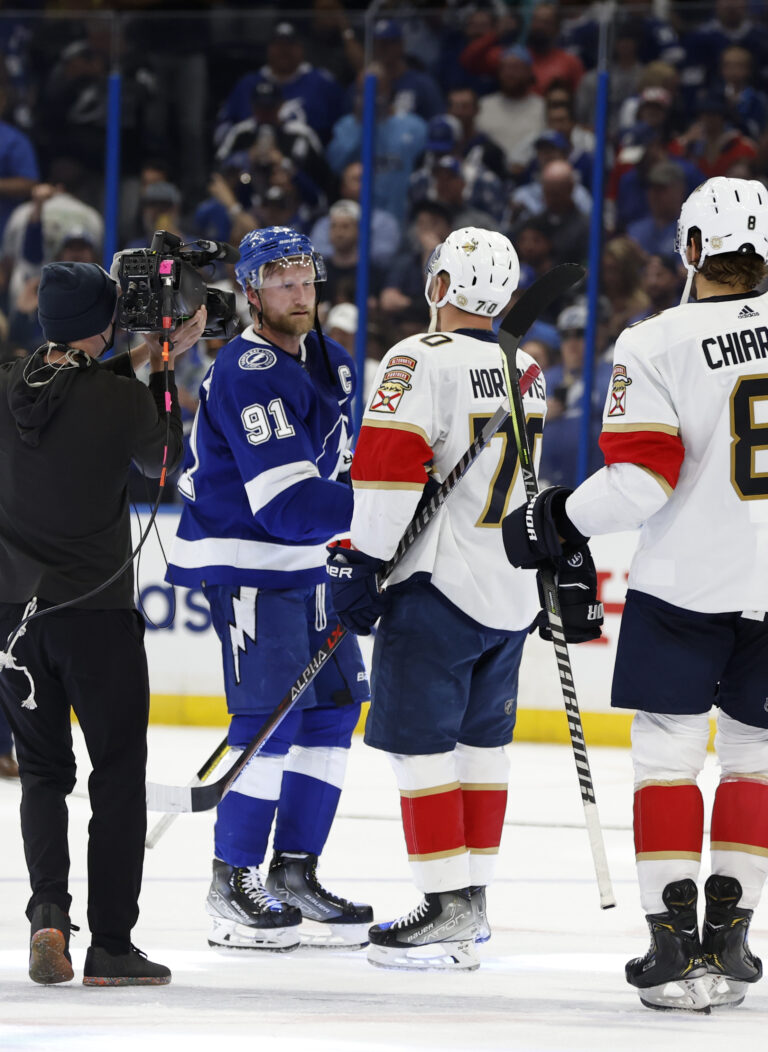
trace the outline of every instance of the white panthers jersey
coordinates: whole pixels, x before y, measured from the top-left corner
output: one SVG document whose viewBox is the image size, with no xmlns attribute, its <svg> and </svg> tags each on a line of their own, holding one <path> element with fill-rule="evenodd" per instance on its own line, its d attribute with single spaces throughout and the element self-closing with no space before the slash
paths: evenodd
<svg viewBox="0 0 768 1052">
<path fill-rule="evenodd" d="M 754 293 L 710 298 L 669 309 L 624 331 L 616 343 L 612 382 L 605 408 L 600 444 L 608 464 L 632 462 L 652 473 L 669 494 L 667 502 L 644 523 L 629 575 L 629 586 L 684 608 L 707 613 L 768 609 L 768 296 Z"/>
<path fill-rule="evenodd" d="M 389 560 L 413 516 L 428 477 L 443 481 L 506 397 L 500 351 L 495 334 L 478 328 L 411 336 L 391 349 L 379 367 L 373 394 L 367 406 L 351 470 L 355 496 L 351 543 L 370 555 Z M 478 457 L 434 519 L 390 576 L 390 585 L 423 574 L 455 605 L 484 627 L 519 631 L 529 626 L 540 607 L 534 571 L 513 568 L 505 557 L 500 528 L 505 514 L 525 502 L 525 495 L 510 418 Z M 537 459 L 546 403 L 544 382 L 539 373 L 524 396 L 528 434 Z M 520 374 L 536 363 L 518 350 L 517 365 Z"/>
</svg>

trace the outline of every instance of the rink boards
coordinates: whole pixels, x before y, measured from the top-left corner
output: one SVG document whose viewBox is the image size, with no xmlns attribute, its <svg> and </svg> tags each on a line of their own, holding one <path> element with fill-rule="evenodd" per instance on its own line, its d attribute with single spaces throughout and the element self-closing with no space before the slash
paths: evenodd
<svg viewBox="0 0 768 1052">
<path fill-rule="evenodd" d="M 164 580 L 165 560 L 154 532 L 142 553 L 137 572 L 137 590 L 148 620 L 146 638 L 152 694 L 151 720 L 156 723 L 213 726 L 226 724 L 219 644 L 211 624 L 207 605 L 200 590 L 175 589 L 175 611 L 173 590 Z M 632 532 L 593 538 L 591 543 L 606 615 L 602 639 L 570 648 L 578 699 L 588 743 L 628 746 L 631 713 L 610 711 L 610 687 L 628 570 L 638 535 Z M 519 686 L 517 740 L 567 742 L 568 733 L 552 645 L 533 635 L 526 644 Z M 157 523 L 165 552 L 169 551 L 178 523 L 178 511 L 171 509 L 159 513 Z M 361 640 L 365 657 L 370 655 L 370 640 Z M 137 540 L 138 526 L 134 519 L 134 533 Z"/>
</svg>

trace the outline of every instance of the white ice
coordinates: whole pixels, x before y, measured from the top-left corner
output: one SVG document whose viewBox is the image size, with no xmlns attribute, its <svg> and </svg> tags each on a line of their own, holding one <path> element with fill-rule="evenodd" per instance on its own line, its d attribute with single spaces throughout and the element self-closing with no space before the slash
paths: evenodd
<svg viewBox="0 0 768 1052">
<path fill-rule="evenodd" d="M 768 1012 L 768 986 L 759 983 L 742 1006 L 705 1016 L 652 1012 L 642 1007 L 622 975 L 625 960 L 646 951 L 648 939 L 635 885 L 631 829 L 631 771 L 628 751 L 592 748 L 590 755 L 618 907 L 600 911 L 572 754 L 568 747 L 513 743 L 510 796 L 497 880 L 488 892 L 492 940 L 480 950 L 483 963 L 478 972 L 461 974 L 388 972 L 369 966 L 363 952 L 314 951 L 222 957 L 207 948 L 207 920 L 203 907 L 209 881 L 213 814 L 181 815 L 146 859 L 140 918 L 133 940 L 151 956 L 173 968 L 173 984 L 159 988 L 89 989 L 78 982 L 88 938 L 85 929 L 72 938 L 76 981 L 44 989 L 30 982 L 26 973 L 28 926 L 24 915 L 28 886 L 18 825 L 18 785 L 0 782 L 3 848 L 0 860 L 0 1051 L 5 1052 L 225 1052 L 242 1047 L 290 1052 L 421 1052 L 426 1049 L 558 1052 L 715 1052 L 729 1046 L 747 1051 L 764 1047 Z M 399 818 L 398 798 L 386 758 L 355 740 L 339 814 L 320 866 L 320 877 L 333 891 L 373 904 L 377 919 L 389 919 L 411 908 L 420 898 L 410 882 Z M 153 780 L 185 784 L 222 736 L 222 729 L 151 727 L 149 776 Z M 70 802 L 72 920 L 85 928 L 87 796 L 88 764 L 76 733 L 81 778 Z M 757 910 L 750 938 L 754 951 L 768 956 L 768 906 Z M 716 770 L 711 759 L 702 786 L 711 801 Z"/>
</svg>

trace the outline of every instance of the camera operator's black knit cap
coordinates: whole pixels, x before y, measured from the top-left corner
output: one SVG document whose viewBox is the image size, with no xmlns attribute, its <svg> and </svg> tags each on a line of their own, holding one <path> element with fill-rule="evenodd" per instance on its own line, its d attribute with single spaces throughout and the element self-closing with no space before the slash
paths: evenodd
<svg viewBox="0 0 768 1052">
<path fill-rule="evenodd" d="M 113 316 L 117 299 L 117 285 L 98 264 L 74 262 L 57 262 L 43 266 L 38 295 L 38 316 L 46 341 L 61 343 L 73 343 L 104 332 L 109 326 Z"/>
</svg>

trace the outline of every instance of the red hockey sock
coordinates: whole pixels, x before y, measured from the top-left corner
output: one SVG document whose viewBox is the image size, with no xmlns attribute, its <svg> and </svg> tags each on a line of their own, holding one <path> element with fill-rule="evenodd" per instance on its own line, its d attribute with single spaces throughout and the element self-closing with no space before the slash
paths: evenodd
<svg viewBox="0 0 768 1052">
<path fill-rule="evenodd" d="M 645 784 L 634 792 L 634 829 L 636 858 L 643 861 L 671 858 L 700 859 L 703 835 L 703 801 L 700 790 L 695 783 L 661 784 Z"/>
<path fill-rule="evenodd" d="M 411 791 L 401 791 L 401 814 L 409 860 L 414 861 L 438 858 L 465 852 L 466 848 L 462 799 L 462 792 L 457 782 L 451 785 Z"/>
<path fill-rule="evenodd" d="M 466 844 L 470 851 L 491 853 L 497 851 L 500 844 L 507 800 L 507 790 L 492 788 L 481 785 L 470 788 L 463 784 L 462 795 Z"/>
<path fill-rule="evenodd" d="M 760 780 L 752 780 L 747 777 L 726 776 L 720 783 L 716 792 L 712 816 L 711 845 L 713 850 L 726 850 L 744 851 L 751 854 L 768 856 L 768 783 Z"/>
</svg>

